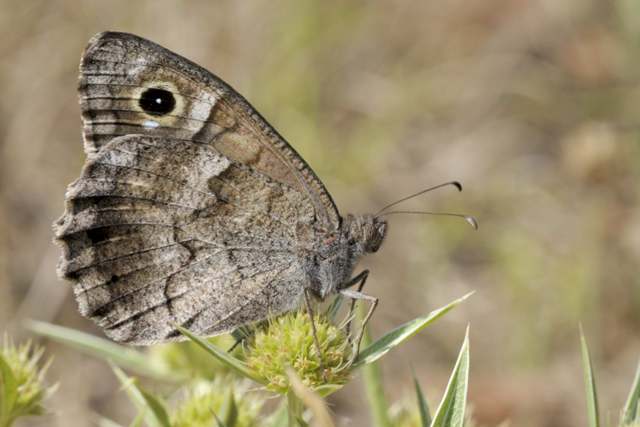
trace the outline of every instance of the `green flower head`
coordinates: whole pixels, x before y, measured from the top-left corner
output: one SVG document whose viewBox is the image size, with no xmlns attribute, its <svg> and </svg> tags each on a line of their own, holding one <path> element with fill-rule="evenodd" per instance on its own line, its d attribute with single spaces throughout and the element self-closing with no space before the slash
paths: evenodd
<svg viewBox="0 0 640 427">
<path fill-rule="evenodd" d="M 328 318 L 318 315 L 313 318 L 320 347 L 320 356 L 315 345 L 311 321 L 306 311 L 298 311 L 280 316 L 270 320 L 265 328 L 258 330 L 245 351 L 246 362 L 249 368 L 260 377 L 265 379 L 267 389 L 280 393 L 286 393 L 289 389 L 288 368 L 292 368 L 301 379 L 304 385 L 312 389 L 323 387 L 338 387 L 343 385 L 351 378 L 348 364 L 352 348 L 344 332 L 332 324 Z"/>
<path fill-rule="evenodd" d="M 0 403 L 0 426 L 10 426 L 19 417 L 31 415 L 40 415 L 44 413 L 43 401 L 53 392 L 55 387 L 45 387 L 43 378 L 48 365 L 47 363 L 42 369 L 38 365 L 42 357 L 43 350 L 39 348 L 33 348 L 30 342 L 16 347 L 9 339 L 5 337 L 2 348 L 0 348 Z"/>
<path fill-rule="evenodd" d="M 229 376 L 221 376 L 212 381 L 199 381 L 192 384 L 186 392 L 186 397 L 177 407 L 172 417 L 171 427 L 207 427 L 216 426 L 219 419 L 225 426 L 242 427 L 256 427 L 260 426 L 259 413 L 264 401 L 246 392 L 246 387 L 240 382 Z"/>
</svg>

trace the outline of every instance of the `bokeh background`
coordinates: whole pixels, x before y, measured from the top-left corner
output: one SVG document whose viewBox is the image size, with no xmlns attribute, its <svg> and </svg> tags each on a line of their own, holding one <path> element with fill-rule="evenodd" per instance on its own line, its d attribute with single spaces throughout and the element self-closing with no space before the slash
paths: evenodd
<svg viewBox="0 0 640 427">
<path fill-rule="evenodd" d="M 83 163 L 76 85 L 79 56 L 90 36 L 107 29 L 133 32 L 155 41 L 210 69 L 247 97 L 308 161 L 329 188 L 342 212 L 370 212 L 413 191 L 451 179 L 462 180 L 466 191 L 440 190 L 406 204 L 405 208 L 472 213 L 482 224 L 478 232 L 453 218 L 393 216 L 384 248 L 362 264 L 372 270 L 367 291 L 382 300 L 371 326 L 375 335 L 475 289 L 476 295 L 382 362 L 389 400 L 411 395 L 412 366 L 434 406 L 441 395 L 468 322 L 471 326 L 472 365 L 470 395 L 477 424 L 491 427 L 509 419 L 516 426 L 581 426 L 587 423 L 577 327 L 581 321 L 593 353 L 602 408 L 615 421 L 628 391 L 640 352 L 640 74 L 640 4 L 635 0 L 340 1 L 330 0 L 191 1 L 153 0 L 146 1 L 0 0 L 0 326 L 18 340 L 29 338 L 23 320 L 33 318 L 100 333 L 77 314 L 70 287 L 55 278 L 55 264 L 60 251 L 53 245 L 50 225 L 62 212 L 65 186 L 76 178 Z M 61 385 L 49 405 L 54 413 L 33 425 L 72 426 L 93 425 L 97 412 L 127 423 L 134 412 L 105 363 L 50 343 L 48 350 L 55 358 L 47 378 Z M 332 409 L 344 426 L 369 426 L 364 395 L 357 380 L 332 398 Z"/>
</svg>

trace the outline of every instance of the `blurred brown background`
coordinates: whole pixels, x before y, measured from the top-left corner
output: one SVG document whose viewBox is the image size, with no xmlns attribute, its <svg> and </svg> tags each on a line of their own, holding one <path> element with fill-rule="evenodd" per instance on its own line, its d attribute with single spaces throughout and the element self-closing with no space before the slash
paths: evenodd
<svg viewBox="0 0 640 427">
<path fill-rule="evenodd" d="M 367 291 L 382 298 L 372 326 L 377 334 L 475 289 L 476 295 L 385 360 L 383 366 L 390 401 L 410 393 L 412 365 L 433 405 L 438 402 L 468 322 L 471 326 L 472 365 L 470 398 L 477 423 L 491 427 L 506 419 L 516 426 L 583 426 L 586 420 L 577 325 L 582 321 L 593 355 L 603 411 L 615 420 L 627 394 L 640 352 L 640 146 L 638 139 L 640 128 L 640 4 L 635 0 L 527 0 L 351 2 L 332 0 L 190 1 L 0 1 L 0 326 L 19 340 L 29 336 L 21 324 L 25 318 L 35 318 L 99 333 L 77 314 L 69 286 L 55 278 L 58 249 L 52 245 L 50 224 L 62 213 L 65 186 L 78 176 L 84 158 L 76 93 L 77 65 L 84 45 L 92 34 L 108 29 L 132 32 L 153 40 L 212 70 L 246 96 L 311 164 L 333 194 L 342 212 L 370 212 L 413 191 L 450 179 L 462 180 L 466 191 L 441 190 L 407 204 L 407 208 L 475 213 L 482 225 L 477 233 L 455 218 L 391 216 L 390 232 L 384 249 L 364 262 L 372 271 Z M 55 413 L 35 425 L 93 426 L 96 411 L 127 423 L 133 413 L 106 364 L 57 345 L 48 347 L 55 359 L 47 377 L 61 386 L 49 405 Z M 333 409 L 344 426 L 368 426 L 364 396 L 357 381 L 333 398 Z"/>
</svg>

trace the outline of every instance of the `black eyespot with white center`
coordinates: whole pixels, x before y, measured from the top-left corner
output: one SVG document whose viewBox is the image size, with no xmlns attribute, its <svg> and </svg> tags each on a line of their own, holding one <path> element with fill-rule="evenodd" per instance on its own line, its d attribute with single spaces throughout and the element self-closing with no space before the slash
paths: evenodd
<svg viewBox="0 0 640 427">
<path fill-rule="evenodd" d="M 149 88 L 143 92 L 139 100 L 140 107 L 148 114 L 155 116 L 162 116 L 168 114 L 174 110 L 176 103 L 175 97 L 170 91 L 160 88 Z"/>
</svg>

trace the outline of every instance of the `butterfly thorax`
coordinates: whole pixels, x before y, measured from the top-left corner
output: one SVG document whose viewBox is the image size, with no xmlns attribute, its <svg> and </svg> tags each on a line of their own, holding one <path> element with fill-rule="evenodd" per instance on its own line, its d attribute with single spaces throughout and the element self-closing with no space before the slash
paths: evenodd
<svg viewBox="0 0 640 427">
<path fill-rule="evenodd" d="M 313 267 L 308 270 L 312 289 L 317 296 L 322 299 L 335 292 L 351 278 L 354 268 L 358 261 L 364 254 L 376 252 L 380 247 L 386 234 L 387 224 L 384 219 L 369 214 L 365 215 L 348 215 L 342 219 L 340 228 L 336 233 L 325 238 L 322 247 L 323 248 L 315 259 Z"/>
</svg>

